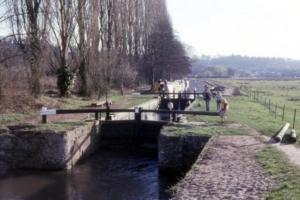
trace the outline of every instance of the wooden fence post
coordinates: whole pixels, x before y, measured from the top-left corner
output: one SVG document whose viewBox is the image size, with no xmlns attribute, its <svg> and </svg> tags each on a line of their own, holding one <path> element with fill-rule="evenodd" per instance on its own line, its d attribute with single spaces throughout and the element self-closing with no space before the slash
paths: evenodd
<svg viewBox="0 0 300 200">
<path fill-rule="evenodd" d="M 284 103 L 282 116 L 282 121 L 284 121 L 285 113 L 285 105 Z"/>
<path fill-rule="evenodd" d="M 295 109 L 294 108 L 294 112 L 293 125 L 293 129 L 295 129 L 296 113 L 298 111 Z"/>
</svg>

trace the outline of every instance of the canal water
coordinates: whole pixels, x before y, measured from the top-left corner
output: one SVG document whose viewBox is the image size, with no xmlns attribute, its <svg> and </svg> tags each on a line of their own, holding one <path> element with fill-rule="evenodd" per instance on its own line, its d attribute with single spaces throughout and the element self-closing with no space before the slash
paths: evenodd
<svg viewBox="0 0 300 200">
<path fill-rule="evenodd" d="M 149 151 L 128 151 L 99 150 L 92 156 L 81 162 L 71 170 L 55 171 L 17 170 L 0 179 L 0 200 L 95 200 L 164 200 L 170 197 L 167 191 L 169 187 L 176 183 L 176 177 L 168 175 L 160 175 L 158 169 L 157 152 Z"/>
</svg>

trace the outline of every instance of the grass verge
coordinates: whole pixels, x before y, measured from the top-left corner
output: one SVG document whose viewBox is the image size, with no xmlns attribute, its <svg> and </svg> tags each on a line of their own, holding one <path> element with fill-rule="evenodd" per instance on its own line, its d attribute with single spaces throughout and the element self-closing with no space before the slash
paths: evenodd
<svg viewBox="0 0 300 200">
<path fill-rule="evenodd" d="M 289 163 L 288 158 L 284 154 L 284 153 L 278 150 L 273 147 L 268 147 L 261 151 L 258 156 L 259 161 L 265 170 L 275 179 L 276 183 L 276 187 L 268 194 L 267 199 L 281 200 L 283 199 L 292 200 L 296 200 L 300 199 L 300 168 L 296 166 Z"/>
<path fill-rule="evenodd" d="M 24 130 L 41 131 L 52 130 L 58 132 L 63 132 L 72 130 L 80 126 L 82 126 L 86 124 L 84 121 L 66 121 L 62 122 L 60 121 L 56 121 L 58 122 L 53 122 L 46 124 L 39 124 L 33 127 L 33 128 L 26 129 Z"/>
<path fill-rule="evenodd" d="M 184 136 L 182 135 L 191 136 L 200 136 L 204 135 L 208 136 L 227 135 L 247 135 L 251 133 L 251 130 L 245 126 L 232 126 L 232 123 L 226 123 L 228 122 L 223 123 L 219 122 L 214 122 L 210 123 L 204 123 L 200 125 L 186 124 L 172 124 L 168 126 L 165 126 L 163 130 L 167 131 L 170 135 L 175 136 Z"/>
<path fill-rule="evenodd" d="M 244 124 L 249 126 L 268 136 L 273 136 L 277 131 L 284 123 L 279 118 L 275 119 L 263 106 L 258 104 L 254 102 L 249 101 L 248 97 L 244 96 L 238 96 L 236 97 L 232 97 L 228 98 L 230 106 L 228 113 L 228 118 L 226 119 L 226 123 L 235 123 Z M 204 116 L 188 116 L 188 121 L 194 121 L 211 122 L 216 123 L 220 122 L 220 117 Z M 203 109 L 203 106 L 199 107 L 198 105 L 192 109 L 195 110 L 199 110 Z M 215 103 L 211 101 L 212 110 L 215 110 Z M 204 104 L 203 100 L 200 104 Z"/>
<path fill-rule="evenodd" d="M 27 114 L 16 113 L 12 113 L 10 114 L 1 114 L 0 117 L 0 124 L 2 124 L 14 122 L 21 122 L 27 118 L 25 117 L 29 117 L 28 116 Z"/>
</svg>

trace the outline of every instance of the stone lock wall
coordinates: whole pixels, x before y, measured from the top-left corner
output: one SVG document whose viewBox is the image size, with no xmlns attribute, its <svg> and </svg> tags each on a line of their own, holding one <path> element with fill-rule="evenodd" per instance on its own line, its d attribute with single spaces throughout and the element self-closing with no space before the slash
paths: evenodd
<svg viewBox="0 0 300 200">
<path fill-rule="evenodd" d="M 70 131 L 58 132 L 50 130 L 40 131 L 36 131 L 20 129 L 2 131 L 0 134 L 0 161 L 1 159 L 0 167 L 2 171 L 8 166 L 11 168 L 26 168 L 49 169 L 69 169 L 74 165 L 82 158 L 88 155 L 98 148 L 99 138 L 99 122 L 88 122 L 87 125 L 78 127 Z"/>
<path fill-rule="evenodd" d="M 206 144 L 210 140 L 210 136 L 188 136 L 184 135 L 180 136 L 175 136 L 170 134 L 163 130 L 159 136 L 158 145 L 158 157 L 159 167 L 160 171 L 169 172 L 178 172 L 187 171 L 193 164 L 196 160 L 199 155 Z"/>
</svg>

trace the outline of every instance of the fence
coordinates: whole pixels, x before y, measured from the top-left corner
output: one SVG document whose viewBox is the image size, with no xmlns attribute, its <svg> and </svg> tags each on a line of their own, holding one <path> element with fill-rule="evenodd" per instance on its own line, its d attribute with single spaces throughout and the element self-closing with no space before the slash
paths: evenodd
<svg viewBox="0 0 300 200">
<path fill-rule="evenodd" d="M 287 114 L 287 110 L 292 111 L 293 114 L 292 119 L 292 124 L 293 129 L 295 129 L 297 114 L 297 109 L 292 109 L 287 108 L 285 104 L 281 105 L 275 102 L 263 95 L 266 92 L 256 90 L 248 89 L 248 96 L 250 100 L 258 103 L 265 107 L 265 108 L 269 110 L 269 113 L 273 115 L 276 118 L 281 118 L 281 119 L 283 122 L 286 118 Z"/>
</svg>

